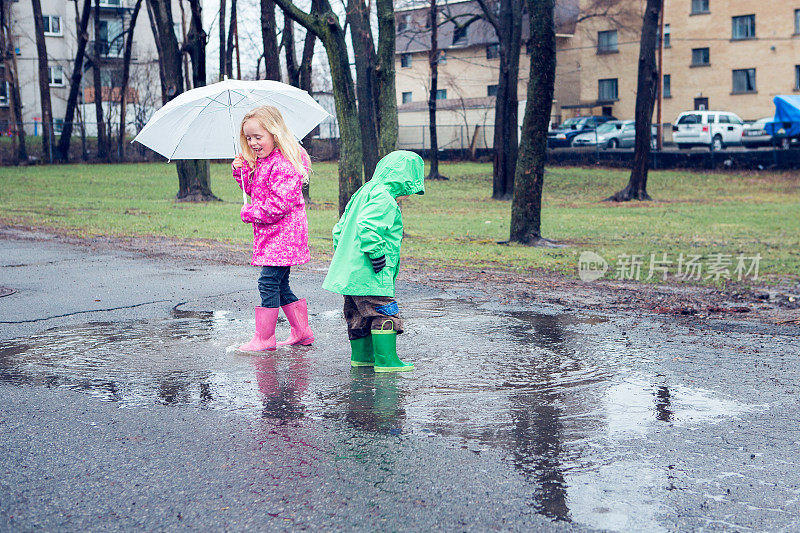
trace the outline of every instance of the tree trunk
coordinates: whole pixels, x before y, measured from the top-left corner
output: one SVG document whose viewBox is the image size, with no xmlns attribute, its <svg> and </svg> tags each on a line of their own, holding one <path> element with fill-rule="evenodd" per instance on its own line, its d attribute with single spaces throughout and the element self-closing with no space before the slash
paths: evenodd
<svg viewBox="0 0 800 533">
<path fill-rule="evenodd" d="M 652 117 L 657 90 L 659 73 L 657 68 L 655 50 L 658 38 L 659 28 L 659 20 L 662 0 L 647 0 L 642 25 L 638 70 L 637 91 L 635 110 L 635 125 L 636 129 L 634 158 L 629 181 L 626 187 L 605 200 L 618 202 L 634 200 L 652 200 L 646 190 L 651 148 L 651 133 Z"/>
<path fill-rule="evenodd" d="M 236 28 L 237 18 L 237 0 L 231 0 L 231 5 L 230 18 L 227 38 L 225 60 L 225 73 L 229 78 L 233 78 L 233 60 L 234 36 Z"/>
<path fill-rule="evenodd" d="M 187 40 L 184 46 L 190 57 L 191 61 L 193 85 L 195 87 L 200 87 L 205 86 L 207 82 L 206 73 L 206 46 L 208 37 L 202 26 L 202 4 L 201 0 L 189 0 L 191 12 L 191 17 Z"/>
<path fill-rule="evenodd" d="M 263 48 L 265 63 L 265 79 L 280 81 L 281 77 L 278 46 L 277 41 L 277 32 L 275 12 L 275 4 L 273 0 L 261 0 L 261 28 Z"/>
<path fill-rule="evenodd" d="M 398 123 L 395 66 L 395 40 L 396 35 L 395 22 L 395 15 L 392 0 L 376 0 L 379 38 L 378 36 L 377 63 L 378 109 L 380 109 L 378 126 L 379 134 L 379 156 L 382 157 L 397 149 L 398 135 Z"/>
<path fill-rule="evenodd" d="M 7 3 L 0 6 L 0 49 L 5 67 L 6 79 L 9 86 L 9 102 L 14 119 L 14 132 L 16 141 L 17 163 L 27 163 L 28 159 L 20 96 L 18 72 L 10 29 L 10 7 Z"/>
<path fill-rule="evenodd" d="M 172 30 L 173 22 L 170 0 L 147 0 L 158 31 L 158 41 L 156 42 L 164 69 L 165 76 L 167 83 L 166 94 L 170 100 L 174 98 L 183 92 L 183 79 L 181 59 L 181 54 L 175 34 Z M 179 181 L 179 190 L 176 197 L 180 201 L 199 201 L 220 200 L 211 192 L 209 164 L 207 160 L 178 160 L 176 164 Z"/>
<path fill-rule="evenodd" d="M 120 93 L 120 117 L 118 143 L 119 157 L 120 162 L 125 160 L 125 140 L 126 118 L 127 94 L 130 71 L 130 67 L 135 26 L 141 6 L 142 0 L 137 0 L 131 18 L 125 45 L 123 64 L 123 70 L 122 83 Z"/>
<path fill-rule="evenodd" d="M 377 61 L 369 16 L 369 8 L 363 0 L 348 0 L 347 16 L 353 48 L 357 81 L 356 86 L 359 120 L 363 145 L 364 171 L 365 181 L 370 179 L 380 158 L 379 153 L 378 136 L 377 85 L 376 73 Z"/>
<path fill-rule="evenodd" d="M 299 69 L 299 75 L 298 79 L 300 88 L 312 94 L 312 80 L 311 76 L 312 72 L 312 65 L 314 50 L 316 42 L 316 36 L 312 31 L 307 31 L 304 40 L 301 63 Z"/>
<path fill-rule="evenodd" d="M 226 48 L 226 36 L 225 32 L 226 10 L 226 0 L 220 0 L 219 11 L 219 74 L 219 80 L 222 81 L 227 72 L 225 57 L 227 57 Z"/>
<path fill-rule="evenodd" d="M 550 243 L 541 237 L 541 204 L 546 153 L 547 131 L 553 98 L 556 64 L 556 43 L 554 25 L 554 0 L 527 0 L 530 20 L 530 32 L 532 48 L 530 56 L 530 77 L 527 90 L 527 103 L 523 122 L 519 161 L 517 162 L 510 229 L 510 241 L 528 245 L 540 245 Z"/>
<path fill-rule="evenodd" d="M 167 103 L 168 99 L 166 91 L 167 87 L 167 83 L 164 68 L 164 63 L 162 59 L 162 52 L 159 44 L 160 40 L 159 32 L 152 6 L 150 2 L 146 2 L 150 24 L 156 45 L 156 49 L 158 57 L 158 64 L 160 83 L 162 98 L 162 105 Z"/>
<path fill-rule="evenodd" d="M 77 10 L 79 5 L 75 2 L 76 16 L 76 21 L 78 25 L 78 38 L 77 49 L 72 71 L 69 92 L 62 131 L 59 141 L 56 157 L 59 161 L 68 162 L 69 158 L 69 151 L 73 127 L 74 116 L 82 81 L 83 65 L 88 37 L 88 23 L 91 12 L 91 0 L 84 0 L 83 11 L 79 14 Z"/>
<path fill-rule="evenodd" d="M 355 100 L 355 95 L 344 33 L 328 0 L 313 0 L 310 14 L 299 9 L 289 0 L 276 0 L 276 4 L 283 10 L 285 14 L 311 31 L 320 39 L 325 47 L 331 70 L 336 111 L 340 132 L 339 189 L 339 214 L 343 213 L 349 199 L 362 184 L 363 156 L 361 134 Z"/>
<path fill-rule="evenodd" d="M 510 199 L 513 193 L 515 172 L 518 152 L 517 136 L 518 120 L 518 106 L 517 87 L 519 72 L 519 56 L 521 48 L 521 35 L 522 17 L 521 2 L 514 0 L 500 0 L 500 11 L 497 18 L 486 10 L 491 8 L 492 4 L 481 3 L 487 17 L 493 23 L 499 42 L 500 69 L 495 109 L 494 154 L 493 175 L 493 199 Z"/>
<path fill-rule="evenodd" d="M 439 57 L 438 40 L 438 21 L 436 0 L 431 0 L 430 4 L 429 15 L 431 22 L 431 30 L 430 34 L 431 42 L 428 56 L 430 72 L 430 86 L 428 103 L 429 117 L 430 143 L 430 172 L 427 179 L 437 180 L 438 179 L 449 179 L 444 176 L 440 175 L 438 168 L 438 142 L 436 121 L 438 82 L 438 61 Z"/>
<path fill-rule="evenodd" d="M 44 32 L 44 26 L 40 0 L 32 0 L 35 32 L 35 38 L 37 49 L 39 85 L 41 102 L 42 126 L 43 156 L 46 162 L 53 163 L 53 119 L 49 86 L 48 60 Z"/>
<path fill-rule="evenodd" d="M 287 73 L 287 81 L 291 86 L 299 87 L 300 67 L 297 62 L 296 56 L 294 32 L 294 24 L 291 18 L 284 16 L 284 25 L 282 41 L 285 57 Z"/>
<path fill-rule="evenodd" d="M 93 74 L 94 98 L 97 135 L 97 158 L 101 160 L 108 161 L 109 157 L 109 150 L 105 128 L 104 114 L 102 104 L 102 95 L 101 68 L 100 62 L 102 55 L 101 43 L 99 39 L 100 31 L 100 0 L 95 0 L 94 7 L 94 32 L 95 40 L 92 60 Z"/>
</svg>

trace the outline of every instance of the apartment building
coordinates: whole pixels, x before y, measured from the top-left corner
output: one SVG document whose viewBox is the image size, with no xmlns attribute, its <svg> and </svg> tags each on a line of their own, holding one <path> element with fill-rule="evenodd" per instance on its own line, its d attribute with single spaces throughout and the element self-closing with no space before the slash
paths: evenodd
<svg viewBox="0 0 800 533">
<path fill-rule="evenodd" d="M 440 9 L 438 31 L 437 132 L 439 148 L 460 149 L 467 148 L 474 142 L 478 149 L 492 146 L 495 103 L 499 74 L 499 46 L 495 32 L 488 22 L 479 20 L 464 28 L 457 28 L 452 19 L 462 24 L 481 9 L 474 0 L 443 3 Z M 396 85 L 398 98 L 399 142 L 401 147 L 429 147 L 428 130 L 428 102 L 430 83 L 429 51 L 431 42 L 429 4 L 396 9 Z M 579 72 L 576 68 L 576 53 L 559 53 L 553 119 L 558 122 L 561 102 L 577 102 L 579 97 Z M 578 0 L 563 0 L 558 2 L 556 12 L 558 50 L 569 45 L 574 31 Z M 530 60 L 527 44 L 529 33 L 528 17 L 525 13 L 522 28 L 522 45 L 517 93 L 520 103 L 526 99 Z M 519 118 L 521 124 L 523 113 L 521 103 Z"/>
<path fill-rule="evenodd" d="M 662 121 L 670 123 L 682 112 L 694 109 L 730 110 L 746 120 L 753 120 L 774 114 L 773 96 L 781 94 L 792 94 L 800 91 L 800 0 L 753 2 L 749 0 L 665 0 L 664 7 Z M 630 12 L 639 25 L 620 24 L 600 17 L 589 18 L 577 25 L 571 48 L 579 51 L 580 82 L 579 101 L 566 108 L 565 116 L 604 112 L 625 120 L 634 118 L 641 18 L 644 0 L 629 0 Z"/>
<path fill-rule="evenodd" d="M 84 3 L 72 0 L 41 0 L 48 60 L 48 79 L 56 133 L 60 132 L 63 122 L 77 47 L 77 9 Z M 100 0 L 99 33 L 95 34 L 93 19 L 89 20 L 87 54 L 93 54 L 96 40 L 100 42 L 102 98 L 106 116 L 111 118 L 110 123 L 116 127 L 114 117 L 118 115 L 124 46 L 124 32 L 129 27 L 135 0 Z M 38 61 L 31 1 L 14 1 L 10 3 L 11 36 L 17 65 L 26 134 L 41 134 L 41 102 L 38 78 Z M 142 6 L 135 26 L 131 69 L 126 116 L 132 132 L 136 123 L 146 119 L 161 103 L 160 81 L 156 48 L 146 9 Z M 87 136 L 96 134 L 92 70 L 85 61 L 78 110 L 77 121 L 84 121 Z M 0 94 L 0 122 L 11 120 L 7 91 Z M 181 12 L 177 0 L 173 0 L 173 12 L 178 20 Z M 181 42 L 183 33 L 181 25 L 177 23 L 176 32 Z M 7 130 L 6 124 L 0 124 L 0 131 Z"/>
</svg>

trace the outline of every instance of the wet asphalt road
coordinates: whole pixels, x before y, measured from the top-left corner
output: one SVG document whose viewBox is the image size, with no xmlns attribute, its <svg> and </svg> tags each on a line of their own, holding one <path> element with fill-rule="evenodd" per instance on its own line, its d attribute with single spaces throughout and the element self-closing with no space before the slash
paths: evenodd
<svg viewBox="0 0 800 533">
<path fill-rule="evenodd" d="M 257 269 L 148 259 L 129 252 L 99 252 L 51 241 L 0 240 L 0 286 L 16 290 L 0 302 L 0 531 L 151 530 L 575 530 L 661 531 L 684 530 L 800 530 L 800 478 L 797 453 L 800 443 L 798 328 L 762 326 L 749 323 L 590 313 L 527 302 L 497 303 L 488 290 L 459 285 L 445 292 L 400 282 L 397 293 L 409 330 L 398 339 L 402 356 L 418 365 L 412 374 L 377 376 L 368 369 L 350 370 L 339 297 L 319 289 L 323 272 L 301 267 L 293 271 L 293 289 L 307 299 L 317 340 L 312 347 L 285 348 L 264 356 L 244 356 L 231 348 L 250 336 Z M 288 333 L 287 323 L 280 321 L 279 336 Z"/>
</svg>

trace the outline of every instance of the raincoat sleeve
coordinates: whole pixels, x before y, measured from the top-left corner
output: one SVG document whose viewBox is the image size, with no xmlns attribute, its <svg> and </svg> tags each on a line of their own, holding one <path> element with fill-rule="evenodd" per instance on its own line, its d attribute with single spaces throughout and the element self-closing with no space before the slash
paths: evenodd
<svg viewBox="0 0 800 533">
<path fill-rule="evenodd" d="M 239 168 L 234 167 L 232 163 L 232 173 L 234 178 L 239 185 L 242 189 L 247 195 L 251 195 L 252 181 L 250 176 L 251 172 L 249 166 L 243 166 Z"/>
<path fill-rule="evenodd" d="M 338 244 L 339 238 L 342 231 L 343 225 L 342 219 L 340 219 L 333 228 L 332 232 L 333 242 L 334 252 Z"/>
<path fill-rule="evenodd" d="M 371 258 L 378 258 L 386 254 L 386 236 L 392 230 L 396 216 L 396 205 L 381 196 L 377 196 L 366 203 L 357 218 L 358 233 L 360 241 L 360 249 Z"/>
<path fill-rule="evenodd" d="M 252 203 L 243 207 L 241 215 L 243 219 L 247 217 L 254 222 L 265 224 L 273 224 L 291 212 L 294 207 L 303 202 L 302 191 L 302 175 L 288 162 L 280 162 L 270 167 L 268 178 L 269 186 L 265 195 L 257 194 L 251 197 Z"/>
</svg>

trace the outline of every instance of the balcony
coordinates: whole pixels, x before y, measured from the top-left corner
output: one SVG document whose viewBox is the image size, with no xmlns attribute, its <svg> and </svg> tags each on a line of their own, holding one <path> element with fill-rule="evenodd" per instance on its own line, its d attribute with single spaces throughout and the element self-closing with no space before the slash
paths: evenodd
<svg viewBox="0 0 800 533">
<path fill-rule="evenodd" d="M 99 41 L 100 45 L 100 57 L 108 59 L 122 59 L 124 55 L 124 50 L 125 48 L 124 41 L 121 36 L 120 38 L 110 41 L 103 40 Z M 93 54 L 95 49 L 95 41 L 89 41 L 87 45 L 87 51 L 89 54 Z M 137 59 L 137 46 L 134 41 L 132 48 L 132 52 L 131 59 Z"/>
</svg>

